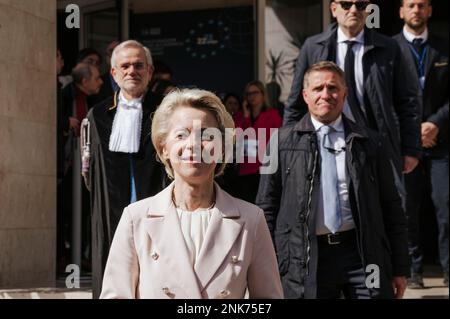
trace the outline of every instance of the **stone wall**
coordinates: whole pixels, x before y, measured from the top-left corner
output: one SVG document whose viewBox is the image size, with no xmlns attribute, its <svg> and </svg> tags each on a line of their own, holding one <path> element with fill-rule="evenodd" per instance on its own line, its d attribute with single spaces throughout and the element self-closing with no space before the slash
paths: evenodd
<svg viewBox="0 0 450 319">
<path fill-rule="evenodd" d="M 0 288 L 9 288 L 53 286 L 55 279 L 56 241 L 56 79 L 56 0 L 0 0 Z"/>
</svg>

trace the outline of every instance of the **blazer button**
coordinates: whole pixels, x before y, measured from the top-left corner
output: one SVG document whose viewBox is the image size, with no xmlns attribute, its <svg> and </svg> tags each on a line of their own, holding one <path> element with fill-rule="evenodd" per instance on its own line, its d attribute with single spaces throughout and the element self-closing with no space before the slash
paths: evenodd
<svg viewBox="0 0 450 319">
<path fill-rule="evenodd" d="M 151 255 L 151 259 L 152 257 L 155 261 L 156 260 L 160 257 L 159 256 L 157 252 L 153 252 Z"/>
<path fill-rule="evenodd" d="M 230 291 L 229 290 L 225 290 L 225 289 L 221 291 L 220 290 L 219 297 L 221 298 L 225 298 L 229 296 L 230 295 Z"/>
<path fill-rule="evenodd" d="M 163 290 L 163 291 L 168 297 L 173 299 L 175 296 L 176 295 L 172 293 L 168 287 L 165 287 L 161 289 Z"/>
<path fill-rule="evenodd" d="M 238 263 L 239 261 L 237 256 L 232 256 L 231 258 L 231 262 L 234 264 Z"/>
</svg>

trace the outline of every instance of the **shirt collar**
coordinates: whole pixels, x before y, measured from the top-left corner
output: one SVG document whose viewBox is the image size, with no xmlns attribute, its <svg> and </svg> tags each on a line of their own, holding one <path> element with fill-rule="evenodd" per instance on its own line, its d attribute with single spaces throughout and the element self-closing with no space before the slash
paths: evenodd
<svg viewBox="0 0 450 319">
<path fill-rule="evenodd" d="M 347 37 L 340 27 L 338 27 L 337 36 L 337 41 L 338 43 L 342 43 L 346 41 L 354 41 L 360 44 L 364 44 L 364 27 L 361 31 L 356 37 L 351 38 Z"/>
<path fill-rule="evenodd" d="M 119 96 L 119 103 L 130 104 L 131 104 L 135 103 L 140 104 L 142 103 L 143 95 L 141 97 L 134 99 L 129 100 L 125 98 L 122 92 L 123 91 L 120 91 Z"/>
<path fill-rule="evenodd" d="M 413 34 L 407 30 L 406 26 L 404 26 L 403 29 L 403 34 L 407 41 L 411 43 L 414 41 L 412 40 L 419 38 L 423 40 L 423 44 L 424 43 L 428 40 L 428 29 L 426 28 L 422 34 L 418 35 L 418 36 Z"/>
<path fill-rule="evenodd" d="M 344 127 L 342 119 L 342 115 L 339 115 L 339 116 L 335 121 L 327 125 L 332 127 L 338 132 L 344 132 Z M 326 125 L 322 123 L 317 120 L 312 116 L 311 115 L 311 120 L 316 132 L 320 130 L 320 128 Z"/>
</svg>

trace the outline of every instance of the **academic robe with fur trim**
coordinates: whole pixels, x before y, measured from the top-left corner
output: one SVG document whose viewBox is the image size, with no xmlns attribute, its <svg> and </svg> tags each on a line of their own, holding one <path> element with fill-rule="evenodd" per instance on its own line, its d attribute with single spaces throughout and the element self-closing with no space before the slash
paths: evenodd
<svg viewBox="0 0 450 319">
<path fill-rule="evenodd" d="M 131 167 L 134 166 L 134 174 L 137 200 L 151 196 L 157 193 L 163 188 L 164 168 L 156 159 L 156 152 L 152 144 L 150 134 L 152 114 L 162 99 L 151 92 L 147 92 L 142 102 L 143 112 L 141 136 L 139 149 L 138 153 L 131 154 L 119 152 L 110 152 L 109 143 L 114 117 L 116 113 L 119 91 L 114 96 L 100 103 L 90 110 L 87 116 L 90 123 L 91 156 L 90 161 L 89 181 L 91 193 L 92 248 L 92 275 L 93 297 L 98 298 L 101 291 L 103 274 L 113 236 L 122 214 L 123 209 L 130 204 L 131 196 Z"/>
</svg>

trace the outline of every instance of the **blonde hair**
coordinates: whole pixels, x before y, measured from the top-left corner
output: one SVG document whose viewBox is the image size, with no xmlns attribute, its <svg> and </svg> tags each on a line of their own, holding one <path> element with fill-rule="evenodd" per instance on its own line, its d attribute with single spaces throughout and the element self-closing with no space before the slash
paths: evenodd
<svg viewBox="0 0 450 319">
<path fill-rule="evenodd" d="M 206 90 L 194 89 L 175 89 L 165 97 L 153 116 L 151 132 L 151 138 L 159 159 L 164 165 L 167 173 L 170 178 L 174 179 L 174 173 L 169 161 L 163 158 L 162 153 L 163 148 L 170 130 L 170 119 L 175 110 L 180 107 L 189 107 L 206 110 L 212 113 L 218 124 L 218 128 L 222 134 L 222 140 L 223 146 L 234 142 L 234 131 L 235 126 L 232 118 L 219 98 L 214 94 Z M 223 161 L 216 166 L 215 172 L 215 176 L 221 175 L 226 167 L 227 159 L 223 159 Z M 231 129 L 233 134 L 225 134 L 226 129 Z M 223 151 L 226 148 L 222 147 Z"/>
</svg>

